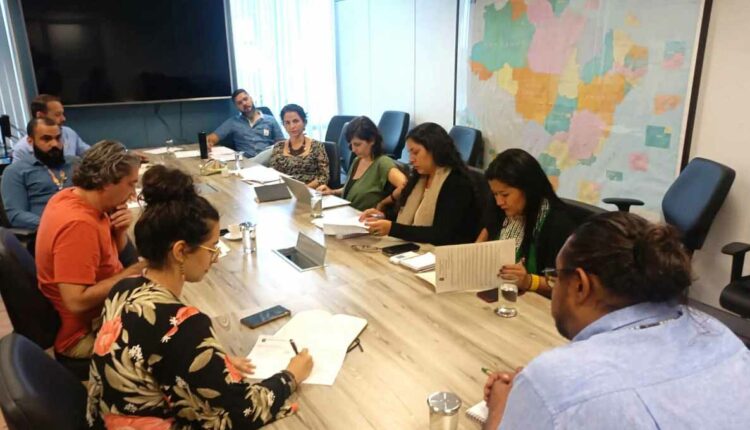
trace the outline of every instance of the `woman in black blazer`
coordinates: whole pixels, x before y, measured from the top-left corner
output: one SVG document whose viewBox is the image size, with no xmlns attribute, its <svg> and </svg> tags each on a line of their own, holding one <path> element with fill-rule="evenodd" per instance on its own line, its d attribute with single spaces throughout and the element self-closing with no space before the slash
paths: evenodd
<svg viewBox="0 0 750 430">
<path fill-rule="evenodd" d="M 491 210 L 477 241 L 504 239 L 516 239 L 516 264 L 503 266 L 500 275 L 511 275 L 519 278 L 519 292 L 534 291 L 549 297 L 552 291 L 541 274 L 545 268 L 554 268 L 557 254 L 576 226 L 568 211 L 567 206 L 557 197 L 549 180 L 537 160 L 526 151 L 519 149 L 509 149 L 497 155 L 484 174 L 494 195 L 497 208 L 493 216 Z"/>
<path fill-rule="evenodd" d="M 423 123 L 411 130 L 406 138 L 406 145 L 412 167 L 412 172 L 406 185 L 400 195 L 393 195 L 392 201 L 398 204 L 397 213 L 388 220 L 382 211 L 375 209 L 368 209 L 361 215 L 361 220 L 365 220 L 370 232 L 377 235 L 388 235 L 409 241 L 432 243 L 438 245 L 469 243 L 474 241 L 481 226 L 481 221 L 476 188 L 471 179 L 468 171 L 448 133 L 436 123 Z"/>
</svg>

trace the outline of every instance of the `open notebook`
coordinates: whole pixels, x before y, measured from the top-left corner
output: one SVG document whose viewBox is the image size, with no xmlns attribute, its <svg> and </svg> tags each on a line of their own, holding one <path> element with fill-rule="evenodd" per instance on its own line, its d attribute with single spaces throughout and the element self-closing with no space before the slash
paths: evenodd
<svg viewBox="0 0 750 430">
<path fill-rule="evenodd" d="M 485 401 L 481 401 L 468 409 L 466 413 L 470 418 L 475 420 L 483 424 L 487 421 L 489 411 L 487 405 Z"/>
<path fill-rule="evenodd" d="M 311 310 L 298 313 L 273 336 L 260 336 L 248 357 L 256 367 L 251 379 L 265 379 L 286 368 L 294 353 L 289 340 L 294 340 L 299 350 L 307 347 L 313 359 L 314 363 L 311 375 L 303 384 L 333 385 L 345 359 L 348 348 L 364 329 L 368 322 L 364 319 L 343 314 L 334 315 L 322 310 Z"/>
</svg>

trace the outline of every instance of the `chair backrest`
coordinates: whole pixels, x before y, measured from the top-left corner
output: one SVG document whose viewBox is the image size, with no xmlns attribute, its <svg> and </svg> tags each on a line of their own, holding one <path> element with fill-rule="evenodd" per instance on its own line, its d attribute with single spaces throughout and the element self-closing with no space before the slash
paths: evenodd
<svg viewBox="0 0 750 430">
<path fill-rule="evenodd" d="M 344 125 L 356 117 L 355 116 L 349 115 L 336 115 L 331 118 L 328 124 L 326 131 L 325 137 L 325 141 L 330 142 L 338 142 L 342 132 Z"/>
<path fill-rule="evenodd" d="M 483 148 L 482 133 L 478 130 L 473 128 L 462 126 L 453 126 L 449 133 L 464 162 L 473 167 L 481 167 Z"/>
<path fill-rule="evenodd" d="M 468 166 L 469 173 L 472 181 L 475 185 L 479 200 L 477 203 L 481 215 L 480 222 L 483 224 L 479 226 L 479 232 L 491 218 L 497 214 L 497 208 L 496 203 L 488 182 L 485 177 L 484 171 L 476 167 Z"/>
<path fill-rule="evenodd" d="M 560 199 L 567 205 L 568 214 L 569 214 L 577 226 L 579 226 L 585 222 L 589 218 L 595 215 L 607 212 L 607 210 L 599 207 L 575 200 L 563 198 Z"/>
<path fill-rule="evenodd" d="M 257 107 L 257 109 L 264 114 L 275 118 L 270 108 L 269 108 L 265 106 L 261 106 Z"/>
<path fill-rule="evenodd" d="M 333 189 L 338 189 L 341 185 L 341 171 L 340 162 L 341 162 L 339 153 L 338 142 L 331 142 L 327 141 L 323 142 L 329 162 L 329 177 L 328 186 Z"/>
<path fill-rule="evenodd" d="M 25 248 L 9 230 L 0 227 L 0 292 L 15 332 L 22 334 L 45 349 L 53 345 L 60 323 L 59 315 L 50 302 L 41 292 L 38 287 L 35 264 L 33 259 Z"/>
<path fill-rule="evenodd" d="M 337 140 L 339 149 L 340 162 L 340 166 L 342 170 L 342 173 L 347 174 L 350 166 L 353 159 L 353 155 L 350 144 L 346 138 L 346 132 L 349 122 L 343 124 Z"/>
<path fill-rule="evenodd" d="M 665 193 L 662 203 L 662 209 L 666 222 L 676 227 L 682 234 L 683 242 L 688 249 L 692 251 L 702 247 L 711 225 L 716 215 L 727 196 L 736 175 L 735 170 L 716 162 L 701 158 L 693 158 Z"/>
<path fill-rule="evenodd" d="M 10 429 L 15 430 L 49 429 L 74 430 L 85 428 L 86 424 L 85 419 L 87 396 L 85 388 L 70 372 L 48 355 L 39 347 L 23 336 L 12 332 L 0 340 L 0 408 Z"/>
<path fill-rule="evenodd" d="M 383 138 L 384 153 L 395 159 L 399 159 L 405 144 L 405 139 L 408 129 L 410 117 L 409 113 L 397 111 L 385 111 L 382 115 L 378 124 L 378 128 Z"/>
</svg>

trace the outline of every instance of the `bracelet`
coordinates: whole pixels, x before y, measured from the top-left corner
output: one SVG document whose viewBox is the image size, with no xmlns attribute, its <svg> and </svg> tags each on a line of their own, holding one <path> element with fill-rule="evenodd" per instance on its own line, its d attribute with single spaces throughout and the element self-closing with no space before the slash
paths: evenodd
<svg viewBox="0 0 750 430">
<path fill-rule="evenodd" d="M 537 274 L 532 274 L 531 277 L 531 284 L 529 290 L 530 291 L 534 292 L 535 290 L 536 292 L 539 287 L 540 283 L 540 276 L 536 275 Z"/>
<path fill-rule="evenodd" d="M 293 373 L 292 373 L 288 370 L 282 370 L 281 373 L 285 375 L 288 379 L 289 380 L 290 392 L 295 392 L 297 388 L 298 384 L 295 377 Z"/>
</svg>

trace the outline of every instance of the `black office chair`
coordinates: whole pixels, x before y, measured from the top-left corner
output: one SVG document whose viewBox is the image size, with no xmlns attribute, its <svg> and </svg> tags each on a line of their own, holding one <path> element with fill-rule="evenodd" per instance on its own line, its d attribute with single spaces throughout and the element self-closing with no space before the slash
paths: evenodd
<svg viewBox="0 0 750 430">
<path fill-rule="evenodd" d="M 481 229 L 488 225 L 493 218 L 499 216 L 499 209 L 496 204 L 495 199 L 491 190 L 488 182 L 482 169 L 472 166 L 468 166 L 471 179 L 475 186 L 479 197 L 478 205 L 481 216 L 480 221 L 481 224 L 477 236 L 481 230 Z"/>
<path fill-rule="evenodd" d="M 25 248 L 9 230 L 0 227 L 0 293 L 15 332 L 23 335 L 44 349 L 50 348 L 53 344 L 60 325 L 59 315 L 51 303 L 38 288 L 36 269 L 34 260 Z M 81 380 L 88 380 L 89 359 L 72 359 L 57 354 L 57 359 Z"/>
<path fill-rule="evenodd" d="M 662 209 L 666 223 L 676 227 L 682 235 L 682 240 L 686 247 L 691 253 L 702 247 L 711 225 L 716 215 L 727 196 L 736 175 L 735 170 L 716 162 L 701 158 L 694 158 L 687 165 L 666 192 L 662 200 Z M 634 204 L 643 205 L 640 201 L 632 199 L 605 198 L 604 202 L 616 205 L 620 211 L 628 211 L 630 206 Z"/>
<path fill-rule="evenodd" d="M 273 113 L 270 108 L 269 108 L 265 106 L 260 106 L 256 108 L 265 115 L 271 116 L 271 117 L 275 118 Z"/>
<path fill-rule="evenodd" d="M 2 195 L 0 193 L 0 226 L 11 230 L 18 238 L 24 242 L 27 242 L 33 239 L 37 231 L 34 230 L 17 228 L 13 228 L 7 216 L 2 199 Z M 0 174 L 0 188 L 1 190 L 2 177 Z"/>
<path fill-rule="evenodd" d="M 405 144 L 405 137 L 408 130 L 410 116 L 407 112 L 393 111 L 385 111 L 382 115 L 378 124 L 378 128 L 383 138 L 384 153 L 397 160 L 401 157 L 401 154 Z"/>
<path fill-rule="evenodd" d="M 338 142 L 345 124 L 351 121 L 356 116 L 348 115 L 334 115 L 329 122 L 326 130 L 325 139 L 326 142 Z"/>
<path fill-rule="evenodd" d="M 342 127 L 339 136 L 337 140 L 338 144 L 340 164 L 341 171 L 340 180 L 341 183 L 345 183 L 348 172 L 354 157 L 349 141 L 346 138 L 346 132 L 349 122 L 346 122 Z"/>
<path fill-rule="evenodd" d="M 23 336 L 16 333 L 12 333 L 0 339 L 0 407 L 10 430 L 30 430 L 43 429 L 76 430 L 86 428 L 85 416 L 86 412 L 87 394 L 83 385 L 64 367 L 49 356 L 37 345 Z"/>
<path fill-rule="evenodd" d="M 462 159 L 470 166 L 481 168 L 483 155 L 483 143 L 481 131 L 473 128 L 462 126 L 453 126 L 450 131 L 449 134 L 460 154 Z"/>
<path fill-rule="evenodd" d="M 742 276 L 744 264 L 745 256 L 750 249 L 750 243 L 733 242 L 723 247 L 721 251 L 725 254 L 732 256 L 731 275 L 729 284 L 722 290 L 719 301 L 720 305 L 724 308 L 739 315 L 744 318 L 750 318 L 750 275 Z"/>
<path fill-rule="evenodd" d="M 323 142 L 329 162 L 329 176 L 328 187 L 332 189 L 337 189 L 341 187 L 341 173 L 339 149 L 337 142 L 325 141 L 327 142 Z"/>
<path fill-rule="evenodd" d="M 592 216 L 607 212 L 607 210 L 599 207 L 575 200 L 563 198 L 560 199 L 566 204 L 567 211 L 577 226 L 579 226 Z"/>
</svg>

